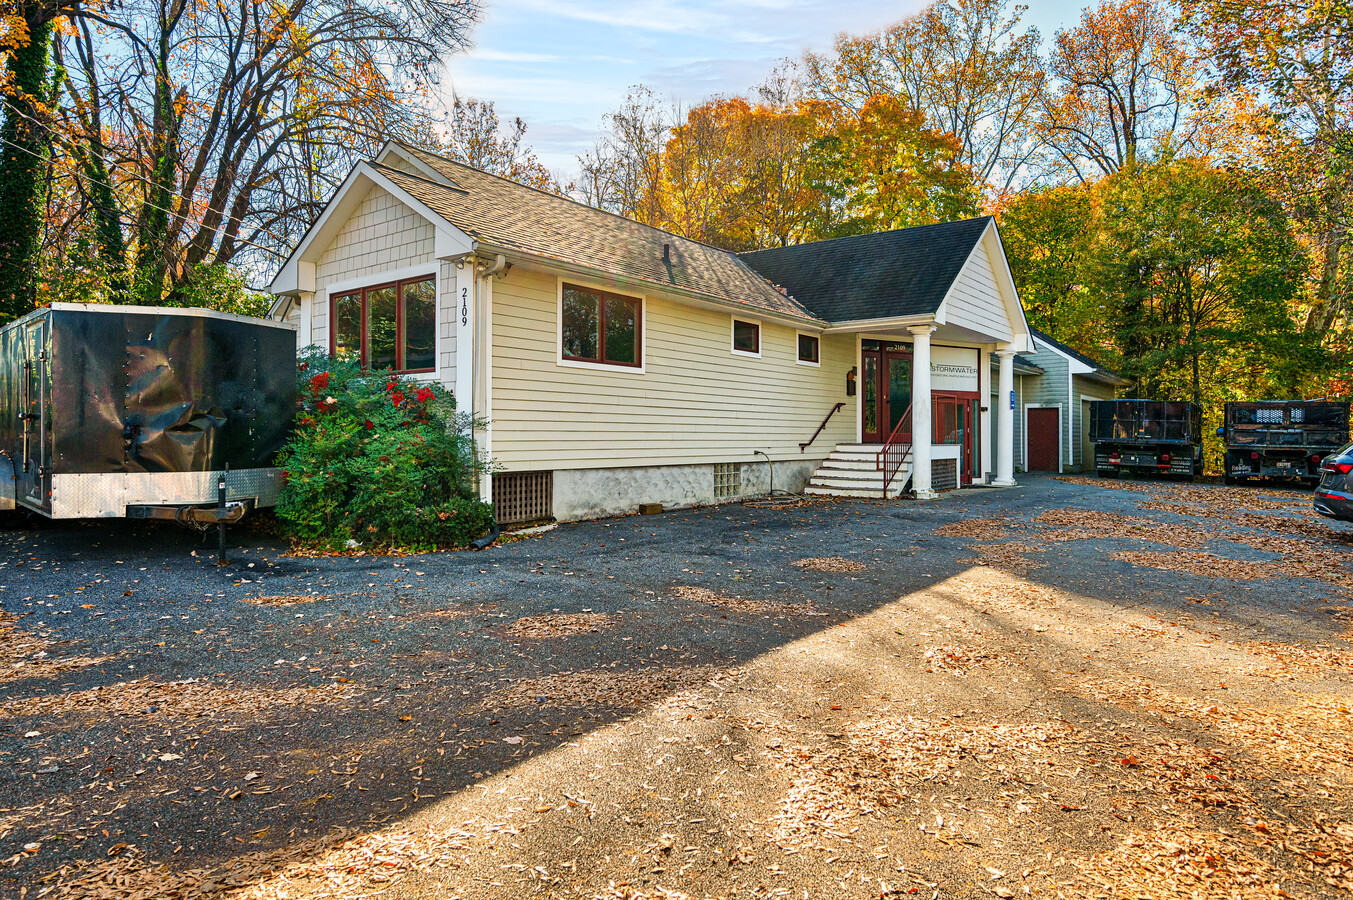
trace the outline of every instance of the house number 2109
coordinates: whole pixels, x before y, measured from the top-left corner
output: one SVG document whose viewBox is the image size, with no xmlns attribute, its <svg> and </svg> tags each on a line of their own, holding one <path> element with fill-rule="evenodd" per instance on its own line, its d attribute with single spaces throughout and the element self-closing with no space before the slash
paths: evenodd
<svg viewBox="0 0 1353 900">
<path fill-rule="evenodd" d="M 468 288 L 462 288 L 461 293 L 462 304 L 461 313 L 461 321 L 462 325 L 468 325 Z"/>
</svg>

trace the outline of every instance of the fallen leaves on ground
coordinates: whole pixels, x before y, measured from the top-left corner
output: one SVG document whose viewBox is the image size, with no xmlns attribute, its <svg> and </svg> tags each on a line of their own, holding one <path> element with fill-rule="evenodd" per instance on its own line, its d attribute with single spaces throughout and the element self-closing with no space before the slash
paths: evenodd
<svg viewBox="0 0 1353 900">
<path fill-rule="evenodd" d="M 175 682 L 156 682 L 140 678 L 85 690 L 10 700 L 0 704 L 0 718 L 60 715 L 78 715 L 90 718 L 113 716 L 158 716 L 182 718 L 213 717 L 223 712 L 253 714 L 279 706 L 335 702 L 353 696 L 356 686 L 335 684 L 316 687 L 281 689 L 262 689 L 231 683 L 213 683 L 194 680 Z"/>
<path fill-rule="evenodd" d="M 327 595 L 311 594 L 302 594 L 298 595 L 248 596 L 241 598 L 241 602 L 270 607 L 284 607 L 315 602 L 324 602 L 333 601 L 333 597 Z"/>
<path fill-rule="evenodd" d="M 1011 537 L 1011 530 L 1023 527 L 1022 523 L 1007 519 L 971 518 L 943 525 L 935 529 L 933 533 L 939 536 L 967 538 L 982 541 L 995 541 L 1004 540 Z"/>
<path fill-rule="evenodd" d="M 706 684 L 722 670 L 711 666 L 659 667 L 631 672 L 563 672 L 535 679 L 524 679 L 491 694 L 481 703 L 484 708 L 492 709 L 527 706 L 546 703 L 561 705 L 599 705 L 627 708 L 638 708 L 671 693 Z"/>
<path fill-rule="evenodd" d="M 766 614 L 789 614 L 811 616 L 825 615 L 809 602 L 788 603 L 754 600 L 722 594 L 703 587 L 687 585 L 679 585 L 671 588 L 671 594 L 678 599 L 702 604 L 736 612 Z"/>
<path fill-rule="evenodd" d="M 617 621 L 617 616 L 601 613 L 580 613 L 576 614 L 550 614 L 521 617 L 506 629 L 506 633 L 519 638 L 547 638 L 599 632 Z"/>
<path fill-rule="evenodd" d="M 1109 554 L 1111 559 L 1139 566 L 1184 573 L 1203 577 L 1242 580 L 1273 578 L 1283 574 L 1274 563 L 1244 561 L 1220 557 L 1211 553 L 1115 551 Z"/>
<path fill-rule="evenodd" d="M 18 628 L 14 617 L 0 611 L 0 682 L 22 679 L 41 678 L 102 664 L 114 658 L 113 656 L 85 656 L 55 657 L 51 655 L 57 644 Z"/>
<path fill-rule="evenodd" d="M 863 563 L 839 557 L 817 557 L 794 560 L 793 565 L 811 571 L 838 573 L 851 573 L 863 571 L 866 567 Z"/>
<path fill-rule="evenodd" d="M 1031 569 L 1046 567 L 1047 563 L 1029 558 L 1024 554 L 1041 553 L 1046 549 L 1024 541 L 1008 541 L 998 543 L 982 544 L 974 548 L 979 555 L 976 557 L 962 558 L 957 561 L 966 564 L 979 565 L 1019 574 L 1025 573 Z"/>
<path fill-rule="evenodd" d="M 1156 825 L 1150 832 L 1134 831 L 1113 851 L 1075 863 L 1085 877 L 1103 886 L 1113 897 L 1127 897 L 1145 900 L 1186 897 L 1196 900 L 1233 900 L 1237 897 L 1287 897 L 1280 884 L 1283 879 L 1273 867 L 1236 844 L 1231 836 L 1200 829 L 1191 822 Z"/>
</svg>

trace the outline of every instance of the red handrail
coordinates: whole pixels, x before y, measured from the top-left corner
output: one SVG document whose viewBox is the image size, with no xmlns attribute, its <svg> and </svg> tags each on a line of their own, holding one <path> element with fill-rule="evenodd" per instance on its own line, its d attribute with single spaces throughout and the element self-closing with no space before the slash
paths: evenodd
<svg viewBox="0 0 1353 900">
<path fill-rule="evenodd" d="M 808 441 L 799 443 L 801 453 L 805 452 L 807 447 L 811 445 L 826 427 L 830 419 L 835 413 L 844 407 L 844 402 L 838 402 L 827 415 L 819 426 L 812 437 Z"/>
<path fill-rule="evenodd" d="M 893 479 L 902 466 L 911 449 L 911 424 L 912 406 L 909 405 L 898 423 L 877 455 L 876 469 L 883 471 L 883 498 L 887 499 L 888 489 Z M 904 434 L 909 439 L 904 443 L 902 439 Z"/>
</svg>

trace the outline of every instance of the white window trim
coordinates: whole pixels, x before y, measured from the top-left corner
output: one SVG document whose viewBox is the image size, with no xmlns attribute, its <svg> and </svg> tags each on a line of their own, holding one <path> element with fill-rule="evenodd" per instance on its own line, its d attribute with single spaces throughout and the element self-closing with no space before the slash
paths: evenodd
<svg viewBox="0 0 1353 900">
<path fill-rule="evenodd" d="M 794 350 L 795 359 L 797 364 L 805 366 L 821 368 L 822 344 L 821 335 L 814 332 L 796 331 Z M 798 346 L 799 338 L 804 336 L 811 337 L 817 340 L 818 353 L 818 357 L 817 361 L 808 361 L 799 358 L 799 351 Z"/>
<path fill-rule="evenodd" d="M 734 314 L 730 314 L 730 352 L 734 355 L 751 358 L 762 358 L 764 347 L 764 324 L 761 320 Z M 734 345 L 735 337 L 735 322 L 754 325 L 757 329 L 757 352 L 751 352 L 737 349 Z"/>
<path fill-rule="evenodd" d="M 1063 474 L 1065 469 L 1064 442 L 1061 437 L 1065 427 L 1066 414 L 1062 403 L 1029 403 L 1024 405 L 1022 444 L 1024 468 L 1025 472 L 1029 472 L 1028 461 L 1029 409 L 1054 408 L 1058 410 L 1058 438 L 1057 442 L 1058 454 L 1058 463 L 1057 474 Z"/>
<path fill-rule="evenodd" d="M 435 318 L 434 349 L 436 363 L 432 372 L 398 373 L 400 377 L 414 381 L 431 383 L 438 380 L 440 373 L 440 363 L 444 343 L 441 335 L 440 316 L 443 298 L 440 260 L 427 263 L 374 273 L 331 283 L 314 295 L 316 303 L 322 303 L 325 317 L 323 343 L 319 345 L 327 353 L 331 352 L 333 320 L 331 300 L 334 295 L 347 294 L 368 287 L 402 281 L 431 277 L 434 283 L 434 314 Z"/>
<path fill-rule="evenodd" d="M 556 276 L 556 366 L 625 375 L 645 375 L 648 359 L 647 341 L 648 337 L 648 295 L 618 290 L 613 286 L 577 278 Z M 640 365 L 636 367 L 627 365 L 567 359 L 563 356 L 563 290 L 565 282 L 585 288 L 589 288 L 638 300 L 640 304 Z"/>
</svg>

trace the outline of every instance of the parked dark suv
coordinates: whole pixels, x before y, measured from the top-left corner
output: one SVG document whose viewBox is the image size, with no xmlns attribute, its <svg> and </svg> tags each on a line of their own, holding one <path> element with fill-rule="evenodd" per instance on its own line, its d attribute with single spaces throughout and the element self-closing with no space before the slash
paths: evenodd
<svg viewBox="0 0 1353 900">
<path fill-rule="evenodd" d="M 1320 468 L 1320 480 L 1314 494 L 1314 508 L 1320 515 L 1345 521 L 1353 521 L 1353 443 L 1349 443 L 1323 459 Z"/>
</svg>

